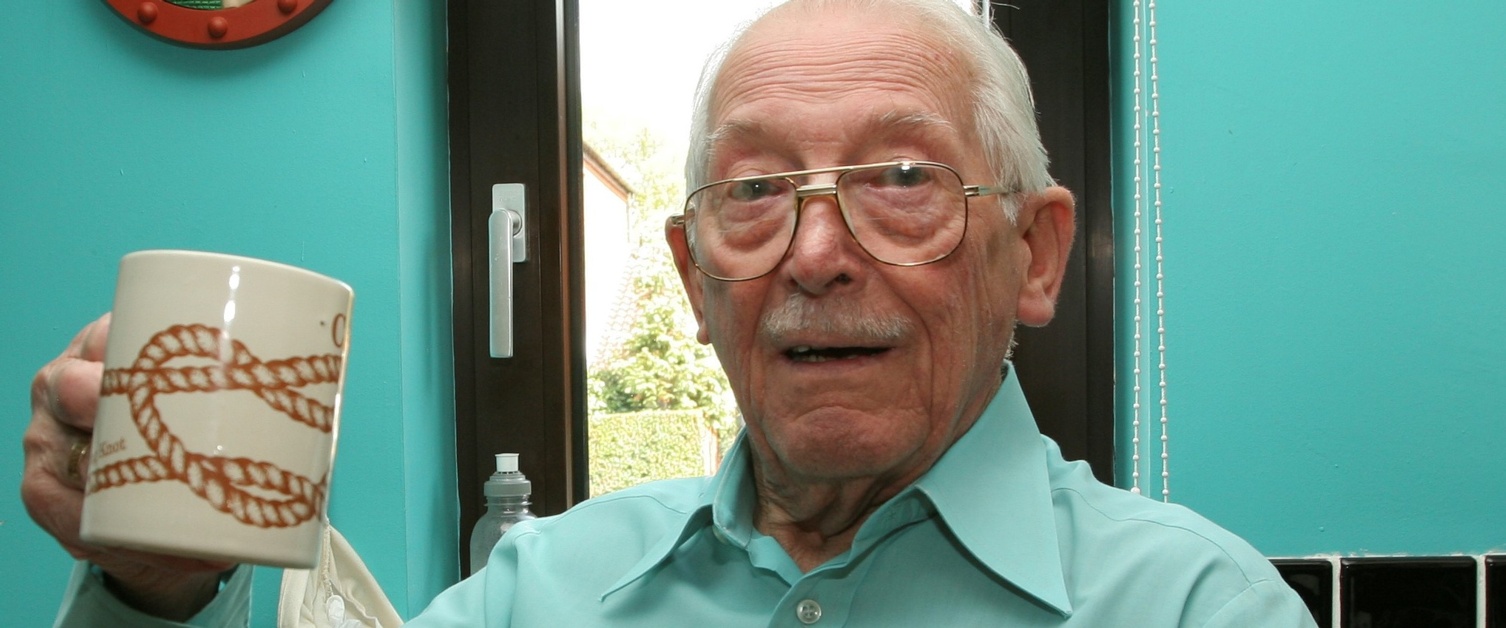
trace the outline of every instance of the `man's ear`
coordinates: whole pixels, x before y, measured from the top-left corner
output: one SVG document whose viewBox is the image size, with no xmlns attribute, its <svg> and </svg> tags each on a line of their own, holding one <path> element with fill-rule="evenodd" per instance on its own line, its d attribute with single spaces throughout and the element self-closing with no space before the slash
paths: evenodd
<svg viewBox="0 0 1506 628">
<path fill-rule="evenodd" d="M 692 309 L 697 325 L 696 339 L 703 344 L 709 344 L 709 333 L 704 320 L 703 311 L 702 277 L 690 258 L 685 228 L 682 224 L 676 224 L 677 215 L 666 219 L 665 228 L 665 237 L 673 255 L 673 259 Z"/>
<path fill-rule="evenodd" d="M 1075 202 L 1070 192 L 1059 186 L 1053 186 L 1025 198 L 1018 212 L 1016 231 L 1024 248 L 1022 278 L 1016 317 L 1021 323 L 1031 326 L 1044 326 L 1054 317 L 1055 305 L 1066 269 L 1075 231 Z"/>
</svg>

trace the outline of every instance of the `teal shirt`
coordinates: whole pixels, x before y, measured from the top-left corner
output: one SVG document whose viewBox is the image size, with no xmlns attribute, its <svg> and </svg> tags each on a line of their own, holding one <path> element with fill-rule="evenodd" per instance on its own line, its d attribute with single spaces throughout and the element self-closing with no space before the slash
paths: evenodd
<svg viewBox="0 0 1506 628">
<path fill-rule="evenodd" d="M 499 543 L 483 571 L 442 593 L 410 626 L 570 626 L 793 626 L 1139 626 L 1315 626 L 1305 606 L 1265 558 L 1242 540 L 1183 507 L 1165 504 L 1098 483 L 1085 463 L 1064 461 L 1056 444 L 1040 434 L 1012 371 L 980 419 L 925 475 L 875 511 L 858 531 L 850 550 L 803 574 L 780 545 L 753 528 L 754 495 L 748 444 L 739 438 L 714 477 L 657 482 L 589 500 L 561 515 L 518 524 Z"/>
<path fill-rule="evenodd" d="M 849 551 L 804 574 L 776 541 L 753 529 L 754 494 L 746 439 L 735 444 L 715 477 L 655 482 L 584 502 L 562 515 L 515 526 L 492 553 L 487 569 L 440 595 L 411 626 L 946 626 L 1314 626 L 1306 607 L 1267 560 L 1245 542 L 1185 508 L 1148 499 L 1097 482 L 1084 462 L 1064 462 L 1056 445 L 1039 432 L 1012 372 L 980 419 L 926 475 L 878 509 L 861 527 Z"/>
</svg>

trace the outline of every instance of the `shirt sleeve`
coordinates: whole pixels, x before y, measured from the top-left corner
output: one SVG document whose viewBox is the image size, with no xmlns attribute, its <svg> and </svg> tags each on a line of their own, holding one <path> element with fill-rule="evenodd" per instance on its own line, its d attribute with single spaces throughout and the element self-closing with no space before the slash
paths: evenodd
<svg viewBox="0 0 1506 628">
<path fill-rule="evenodd" d="M 500 569 L 493 569 L 490 564 L 486 568 L 442 592 L 417 616 L 405 624 L 405 628 L 438 628 L 468 626 L 485 626 L 489 628 L 503 628 L 511 624 L 506 617 L 493 617 L 499 613 L 484 613 L 487 607 L 488 571 L 495 573 L 500 577 Z M 483 615 L 487 616 L 483 624 L 477 622 Z"/>
<path fill-rule="evenodd" d="M 1254 583 L 1226 604 L 1204 624 L 1204 628 L 1240 628 L 1259 627 L 1282 628 L 1317 628 L 1317 624 L 1307 607 L 1285 582 L 1277 580 L 1262 580 Z"/>
<path fill-rule="evenodd" d="M 90 563 L 81 560 L 75 564 L 66 593 L 54 625 L 57 628 L 112 626 L 123 628 L 244 627 L 249 625 L 252 568 L 237 568 L 211 603 L 186 622 L 175 622 L 151 616 L 135 610 L 116 598 L 105 586 L 102 573 Z"/>
<path fill-rule="evenodd" d="M 487 628 L 510 628 L 513 624 L 513 604 L 517 589 L 519 561 L 519 540 L 523 537 L 535 537 L 537 533 L 525 522 L 508 531 L 490 554 L 486 565 L 483 569 L 442 592 L 417 616 L 405 624 L 405 628 L 450 628 L 483 626 Z"/>
</svg>

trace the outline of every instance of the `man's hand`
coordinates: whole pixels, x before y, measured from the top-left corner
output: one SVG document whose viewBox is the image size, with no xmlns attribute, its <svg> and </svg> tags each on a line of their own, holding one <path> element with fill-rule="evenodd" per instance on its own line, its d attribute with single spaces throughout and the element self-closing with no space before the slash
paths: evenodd
<svg viewBox="0 0 1506 628">
<path fill-rule="evenodd" d="M 103 357 L 110 320 L 108 313 L 80 331 L 62 354 L 39 370 L 31 386 L 32 417 L 23 439 L 25 457 L 21 496 L 30 516 L 75 558 L 89 561 L 103 569 L 109 589 L 126 604 L 151 615 L 179 621 L 189 618 L 212 600 L 217 590 L 219 574 L 234 566 L 229 564 L 89 545 L 78 538 L 88 465 L 87 450 L 98 405 Z"/>
</svg>

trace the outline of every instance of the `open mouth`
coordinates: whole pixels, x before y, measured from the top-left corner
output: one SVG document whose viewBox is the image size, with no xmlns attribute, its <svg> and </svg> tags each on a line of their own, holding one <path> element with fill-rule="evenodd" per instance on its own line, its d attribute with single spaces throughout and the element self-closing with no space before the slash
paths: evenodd
<svg viewBox="0 0 1506 628">
<path fill-rule="evenodd" d="M 817 363 L 838 360 L 852 359 L 882 354 L 890 349 L 886 347 L 815 347 L 804 345 L 790 348 L 783 353 L 789 359 L 796 362 Z"/>
</svg>

